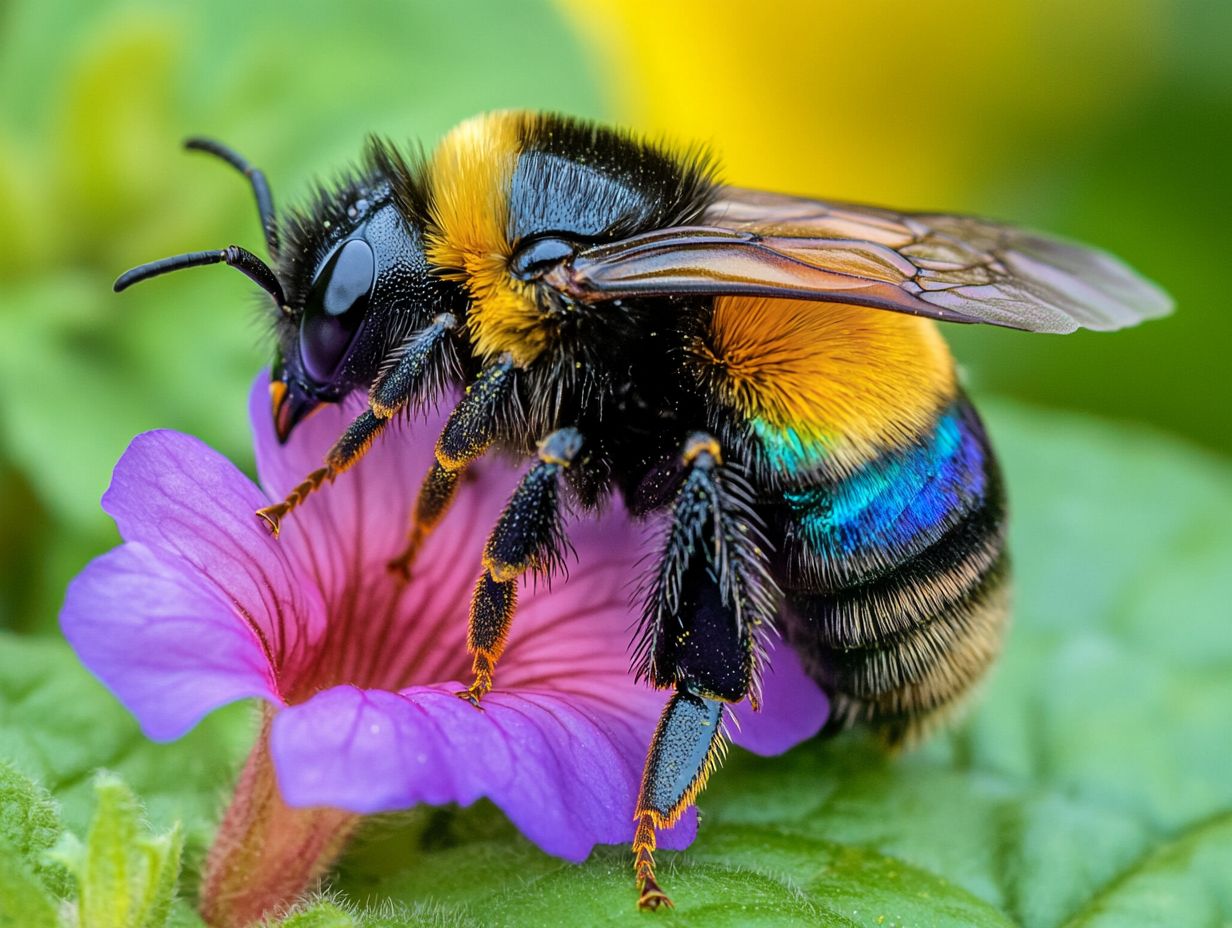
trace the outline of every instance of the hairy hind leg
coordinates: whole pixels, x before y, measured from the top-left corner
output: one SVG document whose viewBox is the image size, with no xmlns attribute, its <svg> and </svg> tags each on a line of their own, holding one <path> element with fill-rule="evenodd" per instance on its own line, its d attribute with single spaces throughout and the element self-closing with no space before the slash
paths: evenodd
<svg viewBox="0 0 1232 928">
<path fill-rule="evenodd" d="M 655 685 L 676 690 L 665 707 L 649 747 L 635 815 L 634 864 L 641 909 L 652 909 L 672 903 L 655 878 L 653 856 L 657 843 L 656 830 L 672 825 L 690 806 L 723 756 L 726 744 L 722 726 L 725 704 L 756 697 L 758 632 L 776 613 L 780 594 L 769 573 L 767 546 L 750 504 L 750 490 L 734 472 L 724 467 L 718 442 L 700 432 L 687 440 L 680 459 L 685 472 L 672 506 L 670 526 L 649 600 L 640 648 L 640 674 Z"/>
<path fill-rule="evenodd" d="M 657 846 L 656 830 L 669 827 L 678 820 L 704 786 L 711 772 L 721 761 L 727 745 L 722 723 L 725 702 L 693 693 L 687 685 L 679 685 L 662 713 L 648 752 L 635 817 L 637 823 L 633 846 L 635 875 L 639 891 L 638 908 L 655 909 L 673 904 L 655 878 L 653 856 Z"/>
</svg>

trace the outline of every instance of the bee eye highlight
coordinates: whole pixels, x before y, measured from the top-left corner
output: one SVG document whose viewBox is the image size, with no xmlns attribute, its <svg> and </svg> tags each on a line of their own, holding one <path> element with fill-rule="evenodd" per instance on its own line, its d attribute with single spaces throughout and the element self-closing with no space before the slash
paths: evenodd
<svg viewBox="0 0 1232 928">
<path fill-rule="evenodd" d="M 522 242 L 510 260 L 510 269 L 514 276 L 524 280 L 536 279 L 576 253 L 577 244 L 560 236 L 537 236 Z"/>
<path fill-rule="evenodd" d="M 329 382 L 344 358 L 366 313 L 375 276 L 375 260 L 371 246 L 363 239 L 350 239 L 335 251 L 318 274 L 305 301 L 300 330 L 300 349 L 304 367 L 309 376 L 321 384 Z"/>
</svg>

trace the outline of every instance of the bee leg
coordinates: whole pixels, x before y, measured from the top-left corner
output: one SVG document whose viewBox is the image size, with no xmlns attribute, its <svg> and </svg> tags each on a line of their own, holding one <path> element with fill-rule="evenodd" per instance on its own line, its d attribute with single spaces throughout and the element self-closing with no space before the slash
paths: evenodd
<svg viewBox="0 0 1232 928">
<path fill-rule="evenodd" d="M 473 655 L 473 680 L 468 689 L 459 694 L 475 704 L 491 689 L 493 671 L 503 649 L 516 605 L 516 579 L 528 569 L 549 576 L 560 566 L 563 553 L 568 546 L 561 522 L 559 477 L 573 462 L 582 448 L 582 436 L 575 428 L 562 428 L 550 434 L 539 443 L 537 460 L 519 483 L 489 536 L 483 554 L 483 571 L 473 594 L 468 631 L 468 648 Z"/>
<path fill-rule="evenodd" d="M 385 366 L 369 390 L 369 406 L 379 418 L 388 419 L 402 410 L 413 400 L 424 400 L 436 394 L 444 385 L 445 376 L 456 371 L 456 359 L 452 352 L 449 337 L 460 324 L 452 313 L 440 313 L 428 326 L 412 335 L 394 355 L 396 360 Z"/>
<path fill-rule="evenodd" d="M 408 580 L 414 560 L 431 530 L 438 524 L 453 500 L 461 474 L 466 466 L 485 452 L 494 439 L 498 408 L 510 394 L 513 378 L 513 362 L 507 356 L 481 370 L 449 417 L 436 444 L 435 461 L 421 484 L 405 546 L 388 564 L 388 569 Z"/>
<path fill-rule="evenodd" d="M 404 408 L 411 400 L 429 395 L 442 381 L 454 364 L 447 337 L 459 324 L 453 315 L 444 312 L 428 326 L 411 336 L 397 355 L 397 360 L 378 376 L 370 392 L 370 407 L 357 417 L 327 455 L 324 465 L 313 472 L 292 490 L 282 502 L 258 510 L 257 514 L 277 537 L 282 519 L 324 483 L 332 480 L 355 462 L 368 450 L 373 440 L 393 416 Z"/>
<path fill-rule="evenodd" d="M 400 553 L 387 563 L 388 570 L 397 575 L 404 581 L 409 581 L 413 563 L 426 539 L 446 513 L 454 498 L 463 469 L 449 470 L 434 460 L 419 489 L 406 542 Z"/>
<path fill-rule="evenodd" d="M 283 501 L 257 510 L 256 515 L 264 520 L 275 538 L 279 533 L 282 519 L 301 504 L 310 494 L 326 482 L 331 481 L 357 461 L 367 450 L 376 436 L 389 421 L 378 417 L 368 408 L 354 420 L 328 453 L 323 466 L 313 471 L 289 492 Z"/>
<path fill-rule="evenodd" d="M 655 831 L 673 824 L 693 802 L 724 754 L 726 742 L 722 729 L 724 703 L 736 703 L 748 696 L 756 704 L 759 629 L 772 622 L 782 596 L 770 574 L 767 544 L 752 505 L 752 491 L 733 469 L 724 465 L 719 444 L 711 436 L 697 432 L 686 441 L 679 463 L 687 468 L 672 505 L 670 526 L 645 611 L 645 625 L 638 648 L 639 676 L 661 688 L 674 688 L 649 747 L 635 817 L 637 824 L 633 846 L 640 909 L 652 909 L 672 904 L 654 877 Z"/>
<path fill-rule="evenodd" d="M 657 829 L 670 827 L 689 806 L 723 756 L 726 746 L 722 722 L 725 702 L 694 693 L 686 686 L 678 686 L 662 714 L 648 752 L 635 815 L 636 829 L 633 843 L 634 865 L 639 894 L 638 908 L 652 910 L 663 906 L 672 907 L 672 902 L 654 877 L 654 856 Z"/>
</svg>

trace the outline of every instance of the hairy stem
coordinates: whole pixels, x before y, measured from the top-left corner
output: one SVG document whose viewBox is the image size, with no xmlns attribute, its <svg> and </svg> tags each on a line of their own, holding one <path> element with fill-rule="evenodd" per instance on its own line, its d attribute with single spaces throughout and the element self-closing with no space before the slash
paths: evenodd
<svg viewBox="0 0 1232 928">
<path fill-rule="evenodd" d="M 200 896 L 200 913 L 210 928 L 245 928 L 289 907 L 331 867 L 358 823 L 358 814 L 326 807 L 292 808 L 282 801 L 268 744 L 274 707 L 266 707 L 260 734 L 246 762 L 205 864 Z"/>
</svg>

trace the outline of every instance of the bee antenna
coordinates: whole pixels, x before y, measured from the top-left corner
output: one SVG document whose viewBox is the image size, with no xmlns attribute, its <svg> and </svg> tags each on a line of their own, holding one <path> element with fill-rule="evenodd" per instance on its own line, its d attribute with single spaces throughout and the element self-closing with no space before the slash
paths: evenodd
<svg viewBox="0 0 1232 928">
<path fill-rule="evenodd" d="M 242 173 L 249 179 L 254 193 L 268 251 L 270 257 L 276 259 L 279 252 L 279 242 L 272 194 L 265 174 L 232 148 L 214 140 L 198 137 L 191 137 L 184 142 L 184 147 L 188 150 L 205 152 L 221 159 Z"/>
<path fill-rule="evenodd" d="M 238 269 L 269 294 L 284 313 L 288 312 L 285 298 L 281 285 L 273 271 L 257 256 L 240 246 L 230 245 L 226 249 L 188 253 L 165 258 L 140 265 L 125 272 L 114 282 L 114 290 L 119 293 L 134 284 L 163 274 L 186 268 L 223 263 Z"/>
</svg>

